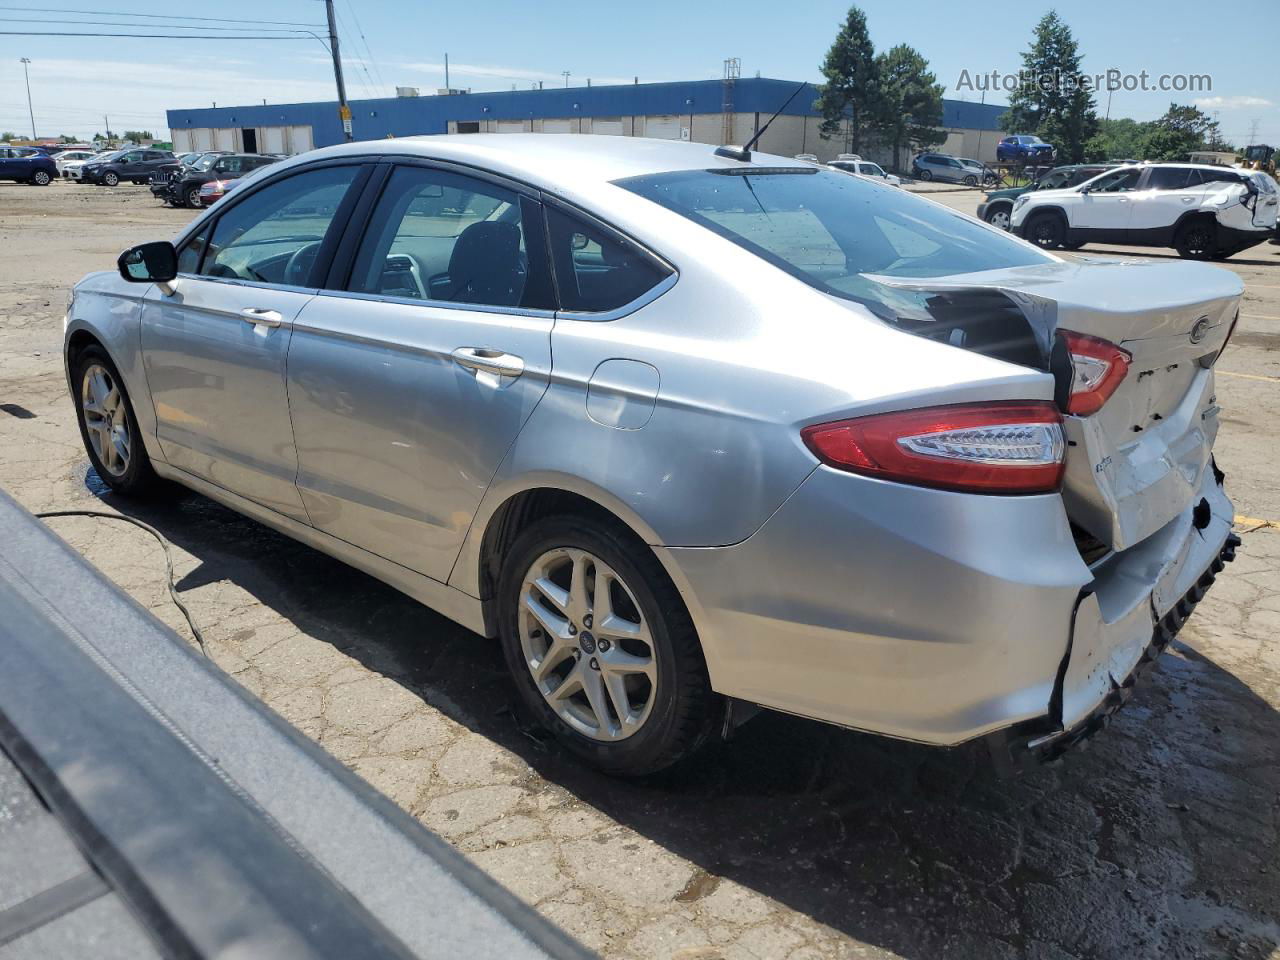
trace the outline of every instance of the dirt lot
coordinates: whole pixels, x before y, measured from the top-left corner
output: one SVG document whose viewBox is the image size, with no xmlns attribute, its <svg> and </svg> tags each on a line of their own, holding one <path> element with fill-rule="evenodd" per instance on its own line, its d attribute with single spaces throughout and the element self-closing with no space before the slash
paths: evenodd
<svg viewBox="0 0 1280 960">
<path fill-rule="evenodd" d="M 126 511 L 159 527 L 176 544 L 179 584 L 223 669 L 567 930 L 609 958 L 993 958 L 1280 957 L 1280 647 L 1280 530 L 1267 523 L 1280 517 L 1280 246 L 1261 246 L 1227 263 L 1248 282 L 1243 321 L 1219 367 L 1218 396 L 1225 413 L 1218 454 L 1239 511 L 1244 548 L 1135 699 L 1092 747 L 1059 767 L 1011 782 L 995 780 L 965 752 L 933 752 L 777 715 L 761 715 L 697 769 L 652 785 L 620 783 L 584 772 L 515 724 L 500 651 L 376 582 L 193 494 L 146 506 L 113 500 L 88 470 L 61 372 L 60 323 L 68 287 L 89 269 L 110 269 L 123 246 L 173 234 L 191 213 L 162 208 L 141 188 L 0 185 L 0 484 L 32 510 L 88 506 Z M 189 635 L 164 593 L 162 554 L 146 535 L 124 524 L 65 518 L 56 529 L 159 617 Z M 945 203 L 972 211 L 978 193 L 940 194 Z"/>
</svg>

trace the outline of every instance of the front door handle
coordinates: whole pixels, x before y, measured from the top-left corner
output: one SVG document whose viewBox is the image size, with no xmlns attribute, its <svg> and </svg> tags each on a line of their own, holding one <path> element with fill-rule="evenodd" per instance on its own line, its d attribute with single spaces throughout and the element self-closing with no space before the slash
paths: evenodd
<svg viewBox="0 0 1280 960">
<path fill-rule="evenodd" d="M 451 352 L 456 363 L 468 369 L 509 377 L 518 377 L 523 373 L 525 366 L 523 358 L 494 348 L 460 347 Z"/>
<path fill-rule="evenodd" d="M 283 319 L 281 314 L 275 310 L 260 308 L 246 308 L 241 311 L 241 315 L 245 322 L 268 327 L 279 327 Z"/>
<path fill-rule="evenodd" d="M 1199 198 L 1191 197 L 1182 197 L 1181 200 L 1184 204 L 1189 204 L 1194 202 Z"/>
</svg>

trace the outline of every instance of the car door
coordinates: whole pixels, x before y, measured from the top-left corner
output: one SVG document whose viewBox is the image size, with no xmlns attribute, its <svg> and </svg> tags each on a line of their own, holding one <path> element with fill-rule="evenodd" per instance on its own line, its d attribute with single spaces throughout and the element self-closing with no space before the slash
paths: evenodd
<svg viewBox="0 0 1280 960">
<path fill-rule="evenodd" d="M 0 147 L 0 179 L 11 179 L 15 177 L 15 162 L 13 156 L 14 153 L 13 148 L 5 147 Z"/>
<path fill-rule="evenodd" d="M 434 579 L 446 581 L 477 507 L 500 462 L 546 389 L 550 377 L 553 301 L 539 202 L 521 187 L 437 164 L 407 162 L 385 167 L 385 183 L 364 227 L 346 238 L 328 290 L 306 305 L 296 323 L 288 357 L 288 392 L 299 463 L 297 486 L 313 523 L 320 530 Z"/>
<path fill-rule="evenodd" d="M 1104 234 L 1126 230 L 1129 225 L 1132 208 L 1132 193 L 1137 187 L 1143 171 L 1138 166 L 1121 169 L 1094 181 L 1085 188 L 1070 197 L 1070 201 L 1064 204 L 1072 228 Z"/>
<path fill-rule="evenodd" d="M 1127 229 L 1131 231 L 1168 231 L 1177 223 L 1184 212 L 1197 209 L 1206 191 L 1200 172 L 1192 167 L 1152 167 L 1131 197 L 1131 213 Z"/>
<path fill-rule="evenodd" d="M 286 395 L 285 364 L 294 320 L 317 289 L 312 274 L 322 268 L 341 231 L 359 181 L 368 174 L 368 165 L 339 163 L 302 168 L 265 184 L 232 202 L 179 250 L 179 275 L 169 292 L 153 286 L 143 297 L 141 343 L 147 380 L 157 415 L 157 438 L 169 464 L 304 523 L 307 515 L 294 483 L 297 463 Z"/>
</svg>

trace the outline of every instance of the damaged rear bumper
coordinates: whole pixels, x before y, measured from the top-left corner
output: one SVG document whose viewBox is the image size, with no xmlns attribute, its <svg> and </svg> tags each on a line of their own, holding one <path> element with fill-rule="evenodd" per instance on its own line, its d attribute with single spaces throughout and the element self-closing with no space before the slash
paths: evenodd
<svg viewBox="0 0 1280 960">
<path fill-rule="evenodd" d="M 1222 491 L 1222 476 L 1215 468 L 1208 480 L 1214 488 L 1192 508 L 1191 525 L 1173 559 L 1164 566 L 1155 585 L 1130 612 L 1116 613 L 1114 598 L 1098 600 L 1105 588 L 1083 590 L 1074 616 L 1071 647 L 1064 658 L 1048 717 L 1027 721 L 987 735 L 985 740 L 996 768 L 1007 775 L 1060 759 L 1066 752 L 1085 743 L 1108 725 L 1111 717 L 1129 700 L 1139 679 L 1164 652 L 1227 563 L 1233 561 L 1241 539 L 1230 530 L 1230 502 Z M 1121 581 L 1132 571 L 1112 570 L 1110 576 Z M 1146 564 L 1149 558 L 1133 558 Z"/>
</svg>

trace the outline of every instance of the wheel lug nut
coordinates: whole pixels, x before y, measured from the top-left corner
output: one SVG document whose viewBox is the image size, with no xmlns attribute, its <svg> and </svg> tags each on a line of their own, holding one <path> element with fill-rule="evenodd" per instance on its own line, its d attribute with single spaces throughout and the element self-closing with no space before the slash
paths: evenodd
<svg viewBox="0 0 1280 960">
<path fill-rule="evenodd" d="M 594 670 L 599 670 L 600 668 L 598 661 L 595 657 L 592 657 L 589 662 L 590 667 Z"/>
<path fill-rule="evenodd" d="M 584 627 L 587 629 L 591 629 L 593 625 L 593 615 L 587 614 L 584 618 Z"/>
<path fill-rule="evenodd" d="M 571 622 L 568 625 L 568 631 L 571 636 L 575 636 L 578 632 L 576 625 Z"/>
<path fill-rule="evenodd" d="M 600 652 L 606 652 L 611 648 L 611 643 L 608 639 L 600 638 L 597 643 Z"/>
</svg>

